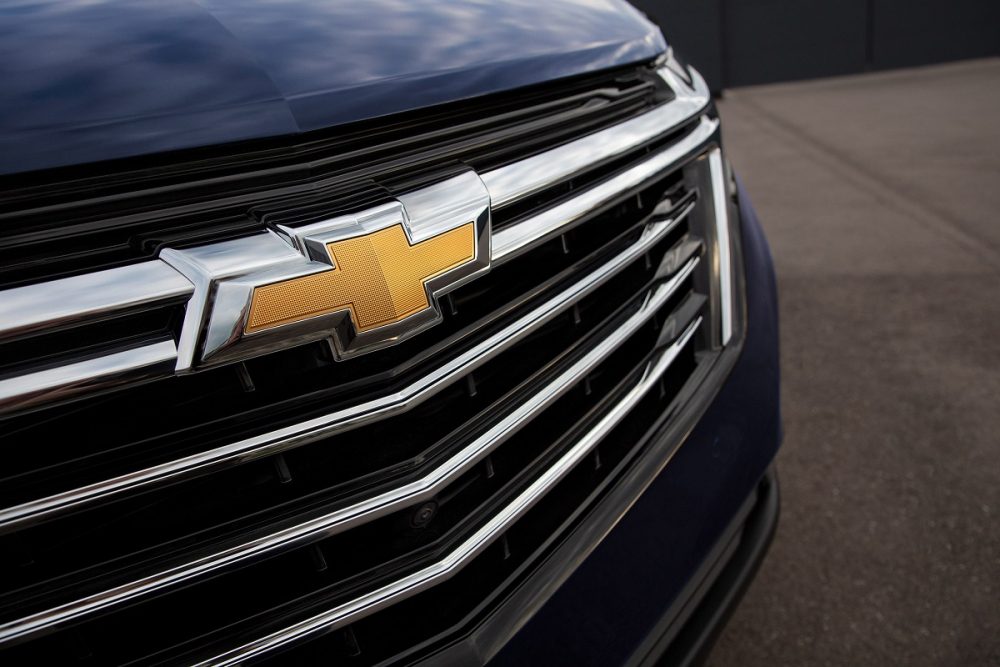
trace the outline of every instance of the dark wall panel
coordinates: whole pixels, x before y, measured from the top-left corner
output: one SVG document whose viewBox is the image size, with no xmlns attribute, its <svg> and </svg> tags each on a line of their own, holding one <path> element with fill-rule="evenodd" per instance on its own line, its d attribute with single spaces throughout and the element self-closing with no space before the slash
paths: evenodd
<svg viewBox="0 0 1000 667">
<path fill-rule="evenodd" d="M 873 67 L 878 69 L 928 64 L 958 59 L 981 57 L 1000 54 L 1000 0 L 874 0 L 874 8 L 872 25 Z"/>
<path fill-rule="evenodd" d="M 871 70 L 920 65 L 1000 54 L 1000 0 L 630 0 L 661 26 L 669 41 L 704 74 L 715 92 L 727 87 L 855 73 Z"/>
<path fill-rule="evenodd" d="M 724 27 L 726 86 L 735 86 L 843 74 L 861 71 L 865 66 L 867 47 L 867 0 L 736 0 L 725 3 Z"/>
</svg>

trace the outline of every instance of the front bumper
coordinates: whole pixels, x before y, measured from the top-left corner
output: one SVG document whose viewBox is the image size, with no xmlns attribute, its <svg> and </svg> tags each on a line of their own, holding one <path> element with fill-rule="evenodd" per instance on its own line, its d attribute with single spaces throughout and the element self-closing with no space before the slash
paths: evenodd
<svg viewBox="0 0 1000 667">
<path fill-rule="evenodd" d="M 685 666 L 702 664 L 752 581 L 766 554 L 777 527 L 780 510 L 780 496 L 777 472 L 771 467 L 759 485 L 687 585 L 647 637 L 646 641 L 633 655 L 630 664 L 645 666 Z"/>
</svg>

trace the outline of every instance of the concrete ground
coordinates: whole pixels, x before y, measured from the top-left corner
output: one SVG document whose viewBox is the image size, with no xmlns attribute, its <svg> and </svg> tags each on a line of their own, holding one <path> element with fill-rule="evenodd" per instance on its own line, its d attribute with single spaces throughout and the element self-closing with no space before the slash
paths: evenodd
<svg viewBox="0 0 1000 667">
<path fill-rule="evenodd" d="M 712 667 L 774 665 L 1000 665 L 1000 58 L 931 68 L 729 91 L 720 105 L 728 154 L 745 182 L 769 236 L 777 266 L 782 320 L 783 394 L 786 436 L 778 461 L 783 495 L 782 520 L 769 556 L 710 658 Z"/>
</svg>

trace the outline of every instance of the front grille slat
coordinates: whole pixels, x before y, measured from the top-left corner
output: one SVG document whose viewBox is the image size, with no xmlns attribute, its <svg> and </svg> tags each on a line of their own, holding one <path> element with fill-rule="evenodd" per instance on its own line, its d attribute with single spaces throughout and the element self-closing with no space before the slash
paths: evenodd
<svg viewBox="0 0 1000 667">
<path fill-rule="evenodd" d="M 663 134 L 668 134 L 694 117 L 705 107 L 707 100 L 697 95 L 681 95 L 668 104 L 657 107 L 642 115 L 597 133 L 586 136 L 543 153 L 485 173 L 482 178 L 490 192 L 493 206 L 499 209 L 506 205 L 527 197 L 628 152 Z"/>
<path fill-rule="evenodd" d="M 150 261 L 78 277 L 27 286 L 0 293 L 0 342 L 42 331 L 49 333 L 73 326 L 82 321 L 97 322 L 117 317 L 129 311 L 155 307 L 158 303 L 190 296 L 194 286 L 173 269 L 161 262 Z"/>
<path fill-rule="evenodd" d="M 0 494 L 10 500 L 0 512 L 0 551 L 8 572 L 0 581 L 0 655 L 13 664 L 42 657 L 63 662 L 91 652 L 102 662 L 237 664 L 322 644 L 324 636 L 392 622 L 393 615 L 447 594 L 450 580 L 479 581 L 451 602 L 450 630 L 428 622 L 423 640 L 358 649 L 365 664 L 427 652 L 436 640 L 449 641 L 518 577 L 529 576 L 534 558 L 552 541 L 521 530 L 522 525 L 570 525 L 642 449 L 648 425 L 666 419 L 718 348 L 721 292 L 716 275 L 724 201 L 717 147 L 719 127 L 703 84 L 684 85 L 666 68 L 640 68 L 642 85 L 607 107 L 614 123 L 581 108 L 565 126 L 508 110 L 489 130 L 514 133 L 507 147 L 484 143 L 469 163 L 490 165 L 481 176 L 502 222 L 492 229 L 492 272 L 449 294 L 442 323 L 402 344 L 340 363 L 315 342 L 182 378 L 146 373 L 139 388 L 121 389 L 121 375 L 104 384 L 83 376 L 26 400 L 17 395 L 19 375 L 0 378 L 1 417 L 18 443 L 131 405 L 137 420 L 154 410 L 191 410 L 191 417 L 107 429 L 115 435 L 75 450 L 54 441 L 36 455 L 19 456 Z M 99 287 L 98 273 L 16 288 L 0 294 L 42 294 L 41 307 L 7 327 L 11 350 L 41 348 L 46 335 L 62 346 L 41 364 L 9 367 L 56 375 L 61 359 L 105 362 L 127 346 L 154 339 L 167 353 L 156 368 L 175 363 L 181 323 L 174 312 L 194 290 L 186 278 L 164 280 L 114 296 L 89 293 L 78 311 L 45 299 L 58 286 Z M 379 184 L 402 178 L 398 162 L 370 159 L 374 190 L 317 170 L 308 218 L 333 207 L 376 201 Z M 290 184 L 283 200 L 272 185 L 246 211 L 262 220 L 296 208 L 297 185 Z M 191 617 L 142 637 L 126 628 L 186 609 Z M 205 243 L 211 228 L 179 227 L 170 243 Z M 409 144 L 406 160 L 418 165 L 438 135 Z M 105 271 L 115 276 L 167 266 L 154 260 Z M 310 148 L 304 147 L 280 166 L 300 175 L 322 163 L 295 167 Z M 230 592 L 260 586 L 246 608 L 230 600 Z M 255 184 L 233 174 L 218 177 L 241 182 L 241 201 L 251 202 Z M 64 557 L 87 533 L 95 542 L 70 563 Z M 411 523 L 424 506 L 435 507 L 430 529 Z M 128 316 L 132 324 L 111 328 L 103 348 L 93 333 Z M 149 398 L 153 405 L 130 403 L 130 391 Z M 100 195 L 113 203 L 122 180 Z M 226 234 L 247 232 L 230 216 Z M 579 101 L 567 98 L 551 108 L 570 108 Z M 73 331 L 88 332 L 73 350 Z M 441 150 L 425 166 L 433 174 Z"/>
<path fill-rule="evenodd" d="M 493 258 L 496 263 L 503 263 L 579 223 L 584 217 L 609 205 L 619 198 L 627 196 L 635 188 L 664 170 L 681 162 L 691 155 L 717 131 L 719 121 L 703 117 L 695 130 L 681 141 L 651 156 L 639 164 L 596 186 L 585 191 L 562 203 L 521 221 L 503 228 L 494 234 Z"/>
<path fill-rule="evenodd" d="M 15 401 L 22 411 L 34 408 L 51 401 L 54 396 L 62 399 L 72 396 L 92 394 L 110 389 L 119 384 L 135 384 L 161 377 L 166 372 L 171 372 L 177 357 L 177 346 L 173 340 L 162 340 L 146 344 L 134 345 L 105 355 L 79 359 L 20 375 L 14 379 L 0 380 L 0 404 Z"/>
</svg>

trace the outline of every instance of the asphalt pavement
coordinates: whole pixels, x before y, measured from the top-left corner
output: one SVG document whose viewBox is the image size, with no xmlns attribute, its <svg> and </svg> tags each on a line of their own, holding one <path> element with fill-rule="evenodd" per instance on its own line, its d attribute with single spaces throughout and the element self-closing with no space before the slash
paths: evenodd
<svg viewBox="0 0 1000 667">
<path fill-rule="evenodd" d="M 772 244 L 780 292 L 785 440 L 777 461 L 783 496 L 781 522 L 771 552 L 708 662 L 712 667 L 768 665 L 932 666 L 1000 665 L 1000 58 L 934 67 L 728 91 L 720 103 L 727 152 L 746 185 Z"/>
</svg>

